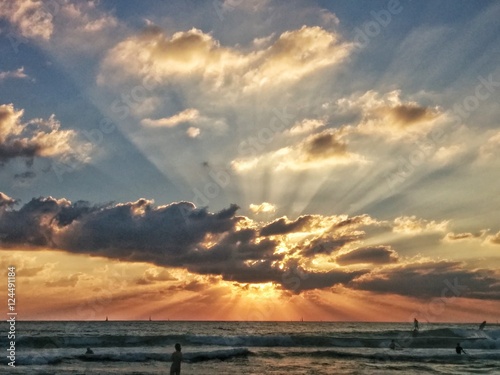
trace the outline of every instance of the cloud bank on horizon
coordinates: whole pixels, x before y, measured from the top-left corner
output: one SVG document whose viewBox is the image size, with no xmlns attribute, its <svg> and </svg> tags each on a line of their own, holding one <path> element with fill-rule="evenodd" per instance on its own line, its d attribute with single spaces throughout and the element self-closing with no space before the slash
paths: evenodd
<svg viewBox="0 0 500 375">
<path fill-rule="evenodd" d="M 430 223 L 414 218 L 396 218 L 393 222 L 379 221 L 366 215 L 353 217 L 339 216 L 303 215 L 294 220 L 282 217 L 265 224 L 236 214 L 239 208 L 236 204 L 213 214 L 205 208 L 198 208 L 189 202 L 180 202 L 158 207 L 146 199 L 126 203 L 94 205 L 84 201 L 71 202 L 66 199 L 42 198 L 33 199 L 16 210 L 16 200 L 0 192 L 0 230 L 3 249 L 53 249 L 132 262 L 147 262 L 159 266 L 183 268 L 195 274 L 220 276 L 225 280 L 241 283 L 273 283 L 281 288 L 295 292 L 330 287 L 340 284 L 365 290 L 429 298 L 441 296 L 443 280 L 459 279 L 468 286 L 461 292 L 462 297 L 500 299 L 500 294 L 496 291 L 500 281 L 500 274 L 494 270 L 481 269 L 469 270 L 461 262 L 425 259 L 401 259 L 391 245 L 377 244 L 366 246 L 367 233 L 382 235 L 397 232 L 408 239 L 412 237 L 411 232 L 417 231 L 422 235 L 438 231 L 443 237 L 448 223 Z M 290 283 L 290 273 L 301 279 L 299 283 Z M 495 245 L 497 235 L 486 240 Z M 447 239 L 454 238 L 453 234 L 446 233 Z M 425 283 L 418 282 L 424 277 Z"/>
<path fill-rule="evenodd" d="M 124 262 L 131 269 L 142 263 L 154 266 L 136 277 L 137 285 L 170 284 L 185 277 L 192 281 L 176 288 L 208 293 L 202 285 L 215 278 L 247 292 L 244 285 L 269 285 L 287 295 L 306 296 L 319 292 L 395 296 L 424 300 L 441 298 L 445 286 L 458 297 L 498 303 L 500 274 L 497 178 L 498 171 L 500 76 L 498 57 L 500 5 L 494 1 L 460 6 L 444 0 L 433 6 L 395 0 L 362 4 L 267 0 L 206 2 L 178 1 L 144 5 L 57 0 L 50 2 L 19 0 L 0 5 L 0 48 L 4 57 L 0 70 L 0 251 L 5 262 L 18 254 L 63 251 L 71 256 Z M 92 271 L 73 268 L 52 280 L 45 269 L 26 261 L 26 269 L 50 288 L 76 288 L 91 279 Z M 332 301 L 323 293 L 313 303 L 328 312 Z M 433 7 L 447 10 L 436 16 Z M 172 270 L 185 270 L 184 277 Z"/>
</svg>

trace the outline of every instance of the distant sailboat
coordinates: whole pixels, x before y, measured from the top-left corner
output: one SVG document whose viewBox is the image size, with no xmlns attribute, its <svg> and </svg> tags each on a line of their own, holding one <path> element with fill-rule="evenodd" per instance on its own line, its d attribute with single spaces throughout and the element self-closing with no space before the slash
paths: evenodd
<svg viewBox="0 0 500 375">
<path fill-rule="evenodd" d="M 149 316 L 149 321 L 152 321 L 151 316 Z"/>
</svg>

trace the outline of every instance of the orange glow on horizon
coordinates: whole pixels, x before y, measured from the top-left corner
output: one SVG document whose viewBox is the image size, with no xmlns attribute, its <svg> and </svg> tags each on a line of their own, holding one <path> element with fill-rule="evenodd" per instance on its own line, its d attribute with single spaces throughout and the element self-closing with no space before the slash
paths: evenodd
<svg viewBox="0 0 500 375">
<path fill-rule="evenodd" d="M 416 314 L 422 322 L 471 321 L 479 314 L 488 320 L 494 320 L 500 305 L 498 301 L 484 301 L 479 305 L 475 300 L 455 298 L 443 301 L 436 300 L 424 301 L 396 295 L 383 295 L 341 287 L 305 291 L 299 294 L 292 293 L 273 283 L 250 284 L 222 280 L 221 276 L 203 276 L 192 274 L 182 269 L 164 268 L 145 263 L 132 263 L 47 250 L 43 251 L 12 251 L 9 255 L 1 258 L 2 266 L 14 265 L 18 268 L 19 320 L 103 320 L 107 316 L 113 320 L 144 320 L 151 316 L 156 320 L 222 320 L 245 321 L 291 321 L 304 319 L 310 321 L 408 321 Z"/>
</svg>

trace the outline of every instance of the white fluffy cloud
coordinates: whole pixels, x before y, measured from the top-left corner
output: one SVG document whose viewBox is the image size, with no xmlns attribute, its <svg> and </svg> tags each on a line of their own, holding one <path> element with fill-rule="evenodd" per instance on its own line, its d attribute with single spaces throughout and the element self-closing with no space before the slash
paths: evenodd
<svg viewBox="0 0 500 375">
<path fill-rule="evenodd" d="M 200 114 L 198 110 L 190 108 L 176 114 L 170 117 L 158 119 L 154 119 L 146 118 L 141 121 L 142 125 L 146 126 L 155 127 L 174 127 L 182 123 L 189 122 L 196 122 L 200 118 Z"/>
<path fill-rule="evenodd" d="M 24 71 L 24 66 L 13 71 L 0 71 L 0 82 L 7 79 L 28 79 L 29 77 Z"/>
<path fill-rule="evenodd" d="M 49 157 L 63 160 L 69 155 L 76 157 L 81 161 L 88 161 L 88 157 L 86 143 L 79 140 L 77 133 L 73 130 L 62 130 L 61 125 L 53 114 L 48 120 L 40 119 L 33 119 L 27 122 L 22 122 L 23 110 L 16 110 L 12 104 L 4 104 L 0 106 L 0 162 L 4 162 L 17 157 L 21 157 L 31 159 L 36 156 Z M 81 151 L 75 154 L 75 150 Z"/>
<path fill-rule="evenodd" d="M 429 221 L 412 216 L 403 216 L 395 219 L 394 224 L 393 231 L 396 233 L 411 234 L 418 234 L 426 232 L 442 232 L 446 231 L 449 221 L 444 221 L 438 222 L 433 220 Z"/>
<path fill-rule="evenodd" d="M 364 164 L 369 162 L 361 156 L 348 150 L 348 143 L 344 137 L 345 135 L 344 129 L 330 129 L 319 133 L 312 134 L 292 145 L 280 148 L 277 150 L 251 157 L 240 157 L 233 160 L 232 165 L 235 171 L 240 172 L 272 165 L 276 171 L 285 170 L 302 170 L 351 164 Z"/>
<path fill-rule="evenodd" d="M 18 31 L 23 37 L 32 38 L 40 38 L 46 40 L 50 39 L 53 32 L 53 16 L 50 8 L 40 0 L 19 0 L 17 1 L 4 1 L 0 3 L 0 17 L 6 18 L 10 23 L 16 27 Z"/>
<path fill-rule="evenodd" d="M 170 37 L 157 27 L 151 26 L 142 33 L 128 38 L 115 46 L 104 59 L 98 79 L 101 84 L 114 84 L 129 78 L 143 78 L 149 76 L 162 80 L 188 78 L 201 81 L 208 87 L 215 90 L 226 88 L 236 89 L 242 92 L 252 92 L 258 89 L 279 83 L 294 82 L 319 69 L 337 64 L 349 55 L 352 45 L 341 40 L 340 35 L 325 30 L 318 26 L 312 27 L 303 26 L 301 29 L 283 32 L 269 47 L 247 51 L 234 47 L 223 46 L 209 34 L 194 28 L 188 31 L 175 33 Z"/>
<path fill-rule="evenodd" d="M 0 4 L 0 17 L 6 18 L 13 26 L 22 37 L 49 41 L 57 31 L 63 34 L 70 32 L 91 33 L 101 31 L 106 28 L 116 26 L 117 22 L 116 18 L 110 15 L 104 13 L 97 9 L 96 5 L 96 1 L 74 2 L 67 0 L 48 1 L 36 0 L 18 0 L 14 1 L 5 1 Z"/>
<path fill-rule="evenodd" d="M 249 208 L 252 212 L 256 214 L 265 213 L 272 213 L 276 211 L 276 206 L 272 204 L 267 202 L 264 202 L 260 204 L 250 204 Z"/>
<path fill-rule="evenodd" d="M 338 100 L 330 106 L 330 112 L 346 115 L 350 115 L 360 120 L 356 125 L 354 131 L 362 134 L 383 136 L 386 140 L 393 141 L 399 141 L 403 139 L 412 140 L 419 136 L 427 133 L 435 124 L 441 113 L 440 109 L 436 107 L 431 108 L 423 106 L 414 101 L 405 101 L 401 99 L 401 91 L 397 90 L 382 94 L 371 90 L 360 95 L 354 93 L 351 97 L 343 98 Z"/>
<path fill-rule="evenodd" d="M 292 136 L 312 133 L 313 132 L 317 129 L 325 126 L 325 125 L 324 121 L 317 119 L 304 119 L 304 120 L 296 124 L 289 130 L 289 134 Z"/>
</svg>

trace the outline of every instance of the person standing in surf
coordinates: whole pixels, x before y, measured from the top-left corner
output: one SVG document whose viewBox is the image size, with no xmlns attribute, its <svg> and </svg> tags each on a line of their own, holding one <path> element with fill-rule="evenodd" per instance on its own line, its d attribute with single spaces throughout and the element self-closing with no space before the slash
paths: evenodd
<svg viewBox="0 0 500 375">
<path fill-rule="evenodd" d="M 170 375 L 180 375 L 181 373 L 181 365 L 182 357 L 181 346 L 178 342 L 175 345 L 175 352 L 171 355 L 172 363 L 170 370 Z"/>
<path fill-rule="evenodd" d="M 456 353 L 459 354 L 463 354 L 461 353 L 467 354 L 464 350 L 460 345 L 460 343 L 457 343 L 456 349 Z"/>
</svg>

